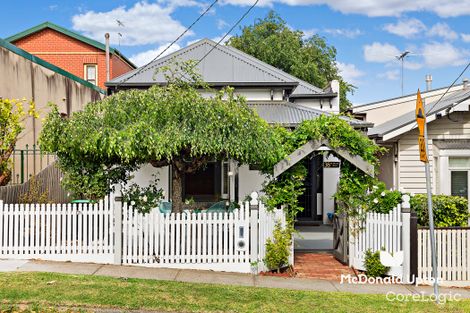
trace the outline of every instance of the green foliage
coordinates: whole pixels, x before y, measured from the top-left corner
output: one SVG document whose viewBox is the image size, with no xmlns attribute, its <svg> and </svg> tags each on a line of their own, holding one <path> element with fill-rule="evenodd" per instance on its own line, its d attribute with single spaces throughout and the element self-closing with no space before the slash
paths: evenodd
<svg viewBox="0 0 470 313">
<path fill-rule="evenodd" d="M 336 49 L 332 46 L 328 45 L 325 39 L 317 35 L 306 38 L 304 32 L 297 30 L 292 30 L 282 18 L 271 10 L 265 18 L 256 20 L 254 24 L 243 28 L 241 34 L 231 38 L 228 44 L 273 66 L 314 85 L 320 87 L 325 87 L 331 80 L 336 79 L 340 81 L 340 107 L 343 112 L 352 105 L 347 98 L 347 93 L 352 93 L 356 87 L 344 81 L 340 75 L 336 63 Z"/>
<path fill-rule="evenodd" d="M 6 185 L 9 181 L 11 177 L 11 165 L 10 158 L 20 134 L 24 128 L 24 122 L 27 117 L 37 118 L 38 115 L 35 109 L 35 104 L 32 102 L 27 102 L 24 98 L 23 100 L 9 99 L 4 99 L 0 97 L 0 186 Z"/>
<path fill-rule="evenodd" d="M 275 226 L 273 234 L 273 238 L 268 238 L 266 244 L 266 255 L 264 261 L 265 265 L 271 270 L 277 270 L 278 273 L 282 267 L 288 266 L 288 260 L 290 253 L 290 249 L 292 241 L 292 233 L 288 225 L 284 230 L 280 222 L 277 222 Z"/>
<path fill-rule="evenodd" d="M 304 181 L 307 174 L 307 170 L 303 164 L 296 164 L 296 165 L 281 175 L 275 180 L 271 180 L 264 184 L 264 191 L 266 195 L 263 200 L 266 204 L 268 209 L 273 210 L 282 206 L 287 215 L 287 220 L 289 224 L 293 225 L 295 218 L 299 212 L 303 211 L 303 207 L 299 206 L 298 199 L 303 193 L 305 189 L 304 186 Z"/>
<path fill-rule="evenodd" d="M 163 189 L 158 187 L 157 184 L 158 180 L 156 179 L 146 187 L 142 187 L 134 183 L 127 187 L 123 189 L 123 201 L 132 205 L 133 209 L 137 210 L 140 213 L 147 214 L 153 209 L 157 208 L 160 202 L 164 196 Z"/>
<path fill-rule="evenodd" d="M 402 192 L 395 190 L 392 191 L 385 188 L 385 184 L 383 182 L 379 182 L 379 183 L 373 186 L 372 189 L 367 196 L 366 202 L 368 206 L 367 210 L 378 213 L 388 213 L 397 206 L 401 202 L 402 198 Z"/>
<path fill-rule="evenodd" d="M 462 197 L 457 196 L 439 195 L 433 195 L 432 197 L 434 220 L 435 226 L 438 227 L 467 226 L 470 215 L 468 211 L 468 200 Z M 427 196 L 423 194 L 417 194 L 410 199 L 411 208 L 417 213 L 418 221 L 418 225 L 423 226 L 429 226 L 429 222 L 427 202 Z"/>
<path fill-rule="evenodd" d="M 302 122 L 299 127 L 292 131 L 281 128 L 276 129 L 277 140 L 283 143 L 285 157 L 306 143 L 311 140 L 328 140 L 332 149 L 344 149 L 354 155 L 358 155 L 378 168 L 378 155 L 384 151 L 365 135 L 355 130 L 343 119 L 339 116 L 330 116 L 322 115 L 315 119 Z M 388 211 L 398 204 L 399 196 L 398 192 L 390 192 L 385 190 L 385 185 L 376 179 L 369 176 L 343 159 L 341 167 L 341 176 L 338 191 L 335 195 L 340 212 L 346 212 L 351 216 L 358 216 L 358 209 L 382 211 Z M 267 196 L 266 201 L 268 208 L 279 208 L 282 204 L 287 210 L 289 223 L 294 223 L 296 214 L 303 209 L 298 205 L 298 198 L 303 192 L 303 181 L 307 173 L 305 167 L 299 164 L 285 172 L 277 179 L 266 184 L 264 190 Z M 379 196 L 383 191 L 386 195 L 380 198 L 379 203 L 373 203 L 377 193 L 368 191 L 373 190 L 373 186 L 379 186 Z"/>
<path fill-rule="evenodd" d="M 380 251 L 373 252 L 371 251 L 373 250 L 369 249 L 365 252 L 365 256 L 364 263 L 366 271 L 366 275 L 369 277 L 381 277 L 385 276 L 388 272 L 390 268 L 383 265 L 380 261 Z"/>
<path fill-rule="evenodd" d="M 36 176 L 32 176 L 28 181 L 29 187 L 27 191 L 19 196 L 19 203 L 42 203 L 44 204 L 53 202 L 48 200 L 49 196 L 49 192 L 47 188 L 42 192 L 40 191 L 41 187 L 41 183 L 37 180 Z"/>
<path fill-rule="evenodd" d="M 61 118 L 56 107 L 48 116 L 40 139 L 42 150 L 58 154 L 60 167 L 65 173 L 67 187 L 76 193 L 92 198 L 102 197 L 109 189 L 109 184 L 128 180 L 128 172 L 141 164 L 149 162 L 158 167 L 172 165 L 175 172 L 173 176 L 181 188 L 182 174 L 196 171 L 215 159 L 234 159 L 241 163 L 262 164 L 274 164 L 282 153 L 282 148 L 273 133 L 273 129 L 252 110 L 248 106 L 243 98 L 234 94 L 231 88 L 207 91 L 213 93 L 213 97 L 203 97 L 198 89 L 205 85 L 192 70 L 192 63 L 175 63 L 167 71 L 168 84 L 164 86 L 154 86 L 146 90 L 134 90 L 122 91 L 95 103 L 88 104 L 83 111 L 76 112 L 68 119 Z M 183 201 L 174 194 L 172 198 L 175 206 L 181 208 Z"/>
</svg>

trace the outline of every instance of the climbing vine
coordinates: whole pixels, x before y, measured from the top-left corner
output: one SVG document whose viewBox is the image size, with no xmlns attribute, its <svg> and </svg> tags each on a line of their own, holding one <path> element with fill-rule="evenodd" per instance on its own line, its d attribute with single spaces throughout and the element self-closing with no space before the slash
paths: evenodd
<svg viewBox="0 0 470 313">
<path fill-rule="evenodd" d="M 278 129 L 278 135 L 283 143 L 285 157 L 306 143 L 311 140 L 328 140 L 330 148 L 334 149 L 343 148 L 353 155 L 359 156 L 374 166 L 377 172 L 379 164 L 379 156 L 386 150 L 377 145 L 364 134 L 354 129 L 343 117 L 323 115 L 313 120 L 304 121 L 294 130 Z M 385 185 L 373 177 L 369 176 L 344 159 L 341 168 L 341 175 L 337 193 L 334 196 L 338 205 L 338 211 L 347 213 L 350 217 L 359 216 L 360 212 L 371 210 L 389 210 L 397 204 L 400 198 L 399 193 L 385 190 Z M 265 184 L 266 202 L 269 209 L 277 208 L 282 204 L 286 211 L 289 223 L 293 225 L 295 218 L 303 209 L 299 204 L 298 199 L 304 190 L 303 184 L 307 173 L 305 166 L 298 164 L 285 172 L 276 180 L 271 180 Z"/>
</svg>

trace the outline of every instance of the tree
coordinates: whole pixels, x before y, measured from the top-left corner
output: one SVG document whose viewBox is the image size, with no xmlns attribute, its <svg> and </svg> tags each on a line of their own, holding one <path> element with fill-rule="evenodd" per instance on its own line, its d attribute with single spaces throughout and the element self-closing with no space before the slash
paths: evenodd
<svg viewBox="0 0 470 313">
<path fill-rule="evenodd" d="M 165 69 L 168 83 L 164 86 L 154 86 L 146 90 L 131 90 L 119 92 L 98 102 L 88 104 L 83 111 L 74 113 L 70 118 L 61 118 L 56 107 L 48 117 L 41 134 L 41 147 L 47 151 L 58 154 L 60 168 L 65 172 L 65 187 L 76 193 L 98 198 L 104 196 L 109 190 L 111 184 L 128 180 L 128 172 L 145 163 L 150 163 L 156 167 L 171 165 L 172 171 L 172 192 L 173 210 L 180 213 L 183 204 L 182 193 L 183 176 L 187 173 L 192 173 L 202 168 L 211 160 L 233 159 L 242 163 L 273 164 L 281 157 L 282 152 L 272 128 L 247 106 L 243 98 L 235 95 L 232 89 L 210 90 L 193 70 L 194 63 L 175 63 Z M 203 97 L 200 92 L 201 87 L 212 93 L 214 97 Z"/>
<path fill-rule="evenodd" d="M 37 116 L 34 103 L 32 102 L 27 103 L 26 100 L 12 100 L 0 98 L 0 186 L 6 185 L 9 181 L 11 177 L 10 160 L 11 155 L 19 138 L 20 135 L 24 128 L 24 121 L 29 116 L 36 118 Z M 24 106 L 28 105 L 28 110 L 25 111 Z"/>
<path fill-rule="evenodd" d="M 229 41 L 228 44 L 273 66 L 316 86 L 322 87 L 326 86 L 329 81 L 336 79 L 340 81 L 340 108 L 343 112 L 352 105 L 347 98 L 347 93 L 351 93 L 355 90 L 354 86 L 344 81 L 340 75 L 336 63 L 336 49 L 332 46 L 328 45 L 324 38 L 317 35 L 306 38 L 302 31 L 290 29 L 282 18 L 272 11 L 263 19 L 259 19 L 252 25 L 243 28 L 241 35 L 232 37 Z"/>
</svg>

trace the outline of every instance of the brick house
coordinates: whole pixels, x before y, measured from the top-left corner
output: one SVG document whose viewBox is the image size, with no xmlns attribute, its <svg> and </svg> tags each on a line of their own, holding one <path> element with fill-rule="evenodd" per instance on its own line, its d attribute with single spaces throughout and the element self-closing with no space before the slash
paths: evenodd
<svg viewBox="0 0 470 313">
<path fill-rule="evenodd" d="M 14 35 L 7 38 L 5 40 L 28 52 L 77 76 L 104 89 L 104 84 L 106 80 L 106 57 L 105 52 L 106 48 L 104 44 L 49 22 L 45 22 Z M 117 50 L 110 47 L 110 80 L 136 68 L 134 64 Z"/>
</svg>

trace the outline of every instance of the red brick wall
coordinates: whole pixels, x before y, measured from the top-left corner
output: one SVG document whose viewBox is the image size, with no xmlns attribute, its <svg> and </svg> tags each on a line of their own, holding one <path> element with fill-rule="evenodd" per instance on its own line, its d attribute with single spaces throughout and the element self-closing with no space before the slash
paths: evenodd
<svg viewBox="0 0 470 313">
<path fill-rule="evenodd" d="M 92 46 L 51 29 L 45 29 L 29 36 L 20 39 L 12 43 L 20 48 L 45 60 L 81 78 L 84 78 L 84 64 L 97 64 L 98 68 L 98 86 L 104 89 L 104 83 L 106 79 L 106 63 L 105 52 Z M 133 69 L 129 65 L 113 55 L 111 59 L 110 70 L 110 79 L 116 77 Z"/>
</svg>

